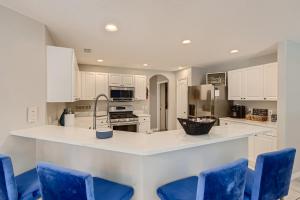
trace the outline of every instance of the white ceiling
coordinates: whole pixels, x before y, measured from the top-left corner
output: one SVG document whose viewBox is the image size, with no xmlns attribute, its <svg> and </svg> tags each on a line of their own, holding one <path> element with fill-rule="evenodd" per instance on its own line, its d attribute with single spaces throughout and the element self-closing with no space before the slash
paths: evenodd
<svg viewBox="0 0 300 200">
<path fill-rule="evenodd" d="M 100 65 L 95 61 L 101 58 L 105 61 L 101 65 L 110 66 L 143 68 L 143 63 L 148 63 L 153 69 L 170 70 L 175 70 L 180 66 L 204 66 L 249 56 L 253 56 L 265 53 L 279 41 L 287 39 L 300 40 L 300 28 L 299 24 L 300 16 L 300 0 L 295 0 L 0 0 L 0 4 L 46 24 L 57 45 L 75 48 L 79 63 Z M 104 32 L 104 26 L 108 23 L 114 23 L 119 27 L 119 31 L 114 33 Z M 180 44 L 183 39 L 191 39 L 193 44 L 185 45 Z M 93 52 L 89 55 L 83 53 L 83 48 L 91 48 Z M 228 53 L 233 49 L 239 49 L 241 53 L 232 55 Z"/>
</svg>

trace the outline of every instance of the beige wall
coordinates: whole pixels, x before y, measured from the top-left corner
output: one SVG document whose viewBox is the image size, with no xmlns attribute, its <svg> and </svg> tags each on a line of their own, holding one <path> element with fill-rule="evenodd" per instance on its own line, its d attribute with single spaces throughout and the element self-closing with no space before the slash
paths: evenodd
<svg viewBox="0 0 300 200">
<path fill-rule="evenodd" d="M 300 108 L 299 101 L 300 103 L 300 89 L 299 85 L 300 63 L 300 43 L 290 41 L 286 41 L 279 44 L 278 52 L 279 70 L 279 82 L 278 105 L 278 118 L 279 140 L 279 147 L 295 147 L 297 150 L 296 159 L 294 167 L 294 172 L 300 173 L 300 134 L 299 130 Z"/>
<path fill-rule="evenodd" d="M 134 69 L 118 67 L 95 66 L 93 65 L 79 65 L 81 71 L 101 72 L 106 73 L 122 73 L 126 74 L 143 75 L 147 76 L 147 85 L 149 89 L 149 80 L 152 76 L 160 74 L 161 75 L 165 76 L 169 81 L 169 104 L 168 117 L 169 115 L 168 122 L 168 126 L 169 130 L 176 129 L 176 95 L 175 97 L 176 92 L 176 88 L 175 73 L 173 72 L 159 71 L 155 70 L 141 69 Z M 146 104 L 142 104 L 144 109 L 148 114 L 149 112 L 149 97 L 148 100 L 144 103 Z"/>
<path fill-rule="evenodd" d="M 0 152 L 12 156 L 15 170 L 17 174 L 34 166 L 35 164 L 35 141 L 26 139 L 9 136 L 9 131 L 19 129 L 31 127 L 44 124 L 46 116 L 46 71 L 45 36 L 46 34 L 44 25 L 21 15 L 4 7 L 0 6 L 0 85 L 1 100 L 0 105 Z M 38 106 L 38 121 L 34 124 L 27 123 L 27 106 Z"/>
</svg>

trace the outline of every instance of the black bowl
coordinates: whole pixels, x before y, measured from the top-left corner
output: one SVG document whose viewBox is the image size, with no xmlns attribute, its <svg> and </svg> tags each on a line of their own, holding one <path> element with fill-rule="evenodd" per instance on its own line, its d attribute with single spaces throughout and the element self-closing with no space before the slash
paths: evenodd
<svg viewBox="0 0 300 200">
<path fill-rule="evenodd" d="M 216 121 L 216 118 L 214 117 L 208 116 L 210 117 L 202 117 L 183 119 L 185 118 L 177 118 L 180 123 L 185 131 L 187 135 L 201 135 L 208 134 L 211 128 L 212 128 Z"/>
</svg>

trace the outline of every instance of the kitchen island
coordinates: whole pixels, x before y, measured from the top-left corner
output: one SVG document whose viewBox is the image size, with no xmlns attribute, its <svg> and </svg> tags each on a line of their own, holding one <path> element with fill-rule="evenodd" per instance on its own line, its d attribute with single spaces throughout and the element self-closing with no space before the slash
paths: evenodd
<svg viewBox="0 0 300 200">
<path fill-rule="evenodd" d="M 81 128 L 67 128 L 55 126 L 45 126 L 22 130 L 12 131 L 10 135 L 21 137 L 30 138 L 36 140 L 36 160 L 51 162 L 67 167 L 92 173 L 94 175 L 114 181 L 133 186 L 135 190 L 133 199 L 138 200 L 153 200 L 158 199 L 156 195 L 156 188 L 165 183 L 181 178 L 197 174 L 203 170 L 227 163 L 242 157 L 247 158 L 248 141 L 248 137 L 255 134 L 263 134 L 271 130 L 267 128 L 250 126 L 246 125 L 230 125 L 226 126 L 213 127 L 209 135 L 195 136 L 190 136 L 185 134 L 183 130 L 176 130 L 161 132 L 150 134 L 115 131 L 113 138 L 102 140 L 96 139 L 95 135 L 95 131 Z"/>
</svg>

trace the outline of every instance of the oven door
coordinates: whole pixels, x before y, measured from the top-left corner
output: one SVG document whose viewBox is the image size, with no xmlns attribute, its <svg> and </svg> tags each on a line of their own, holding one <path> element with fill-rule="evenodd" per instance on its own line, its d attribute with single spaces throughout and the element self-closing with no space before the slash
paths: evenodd
<svg viewBox="0 0 300 200">
<path fill-rule="evenodd" d="M 110 87 L 110 99 L 113 101 L 133 101 L 134 99 L 134 88 L 130 87 Z"/>
<path fill-rule="evenodd" d="M 129 122 L 127 123 L 123 122 L 121 123 L 112 123 L 111 125 L 113 129 L 113 130 L 124 131 L 133 132 L 137 132 L 137 122 Z"/>
</svg>

